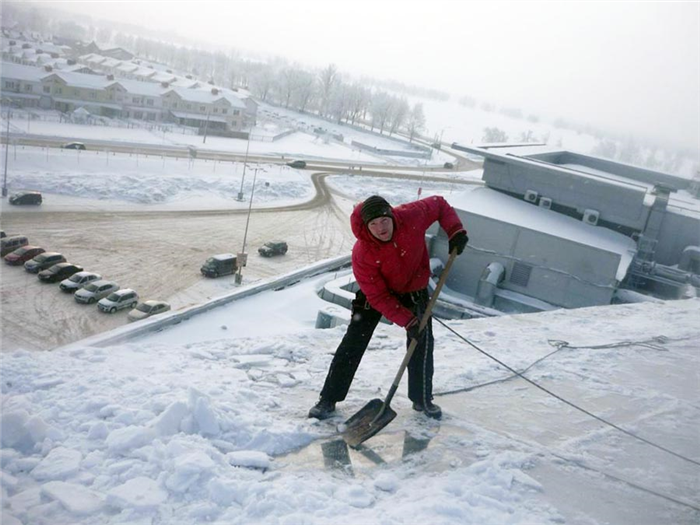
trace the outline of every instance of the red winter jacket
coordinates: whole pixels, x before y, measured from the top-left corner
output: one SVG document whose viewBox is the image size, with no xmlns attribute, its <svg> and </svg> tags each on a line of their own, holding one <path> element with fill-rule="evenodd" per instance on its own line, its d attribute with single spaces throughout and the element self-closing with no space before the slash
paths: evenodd
<svg viewBox="0 0 700 525">
<path fill-rule="evenodd" d="M 389 320 L 405 328 L 415 315 L 401 304 L 395 295 L 419 290 L 427 287 L 430 275 L 429 257 L 425 239 L 425 232 L 437 220 L 450 239 L 464 228 L 454 209 L 442 197 L 434 196 L 392 208 L 394 217 L 394 231 L 392 239 L 387 242 L 383 242 L 374 237 L 364 223 L 361 216 L 362 203 L 356 206 L 351 216 L 351 227 L 357 239 L 352 251 L 352 268 L 360 288 L 366 296 L 371 306 L 380 312 Z"/>
</svg>

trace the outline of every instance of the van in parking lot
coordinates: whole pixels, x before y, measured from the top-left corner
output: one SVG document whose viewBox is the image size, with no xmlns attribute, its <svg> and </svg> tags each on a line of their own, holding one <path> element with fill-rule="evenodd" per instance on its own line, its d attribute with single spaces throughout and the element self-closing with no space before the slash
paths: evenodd
<svg viewBox="0 0 700 525">
<path fill-rule="evenodd" d="M 227 254 L 221 254 L 213 256 L 206 260 L 204 264 L 200 269 L 201 273 L 205 276 L 214 278 L 235 273 L 238 267 L 237 264 L 237 257 L 234 255 L 229 253 Z"/>
<path fill-rule="evenodd" d="M 0 240 L 0 256 L 4 257 L 6 255 L 10 253 L 19 248 L 28 244 L 28 240 L 26 236 L 17 235 L 17 236 L 6 237 Z"/>
</svg>

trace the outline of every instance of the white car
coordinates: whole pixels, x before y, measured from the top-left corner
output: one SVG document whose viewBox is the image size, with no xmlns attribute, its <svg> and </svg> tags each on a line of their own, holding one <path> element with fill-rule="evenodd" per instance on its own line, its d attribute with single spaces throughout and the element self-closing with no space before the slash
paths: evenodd
<svg viewBox="0 0 700 525">
<path fill-rule="evenodd" d="M 140 304 L 128 313 L 127 317 L 130 322 L 144 319 L 170 310 L 171 308 L 169 304 L 162 301 L 149 300 Z"/>
<path fill-rule="evenodd" d="M 99 310 L 106 313 L 113 313 L 120 309 L 129 308 L 134 308 L 138 303 L 138 295 L 133 289 L 121 289 L 100 300 L 97 305 Z"/>
<path fill-rule="evenodd" d="M 69 293 L 73 293 L 82 288 L 91 282 L 102 279 L 100 275 L 92 272 L 82 271 L 74 274 L 60 283 L 59 288 L 63 291 Z"/>
<path fill-rule="evenodd" d="M 116 282 L 101 280 L 97 280 L 89 283 L 75 293 L 74 298 L 78 303 L 89 304 L 94 303 L 120 289 Z"/>
</svg>

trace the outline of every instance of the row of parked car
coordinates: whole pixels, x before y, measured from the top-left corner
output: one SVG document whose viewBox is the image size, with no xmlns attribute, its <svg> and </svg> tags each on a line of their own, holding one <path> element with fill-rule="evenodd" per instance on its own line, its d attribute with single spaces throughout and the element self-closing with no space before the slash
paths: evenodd
<svg viewBox="0 0 700 525">
<path fill-rule="evenodd" d="M 96 304 L 99 310 L 106 313 L 111 313 L 128 308 L 132 309 L 127 316 L 129 321 L 136 321 L 171 310 L 170 305 L 162 301 L 146 301 L 139 304 L 139 295 L 132 289 L 121 289 L 117 283 L 102 279 L 100 274 L 86 271 L 79 265 L 68 262 L 62 254 L 57 252 L 47 252 L 41 247 L 29 245 L 26 236 L 5 237 L 2 231 L 2 255 L 7 264 L 13 266 L 23 265 L 27 272 L 36 274 L 41 281 L 49 283 L 60 282 L 59 289 L 66 293 L 72 293 L 76 302 L 82 304 Z"/>
</svg>

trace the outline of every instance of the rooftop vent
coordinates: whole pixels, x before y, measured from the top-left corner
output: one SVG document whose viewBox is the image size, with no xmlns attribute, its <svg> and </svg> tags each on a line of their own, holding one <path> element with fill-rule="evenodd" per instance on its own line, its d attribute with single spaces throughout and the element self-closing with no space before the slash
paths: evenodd
<svg viewBox="0 0 700 525">
<path fill-rule="evenodd" d="M 599 218 L 599 212 L 595 210 L 589 209 L 585 209 L 582 219 L 584 223 L 594 226 L 598 224 Z"/>
<path fill-rule="evenodd" d="M 160 83 L 163 88 L 167 88 L 169 87 L 169 83 L 164 81 Z"/>
<path fill-rule="evenodd" d="M 552 203 L 552 199 L 550 198 L 545 197 L 541 197 L 539 201 L 539 207 L 546 209 L 551 209 Z"/>
<path fill-rule="evenodd" d="M 538 198 L 538 194 L 536 191 L 532 190 L 527 190 L 524 195 L 524 200 L 531 203 L 536 203 Z"/>
<path fill-rule="evenodd" d="M 115 79 L 114 75 L 112 74 L 110 74 L 106 76 L 107 80 L 112 81 Z"/>
<path fill-rule="evenodd" d="M 44 68 L 46 72 L 51 72 L 53 71 L 53 67 L 50 65 L 45 65 Z"/>
<path fill-rule="evenodd" d="M 509 279 L 511 283 L 518 286 L 527 287 L 531 274 L 533 267 L 527 264 L 519 262 L 515 262 L 512 269 L 511 274 Z"/>
<path fill-rule="evenodd" d="M 219 89 L 214 87 L 214 88 L 211 89 L 211 93 L 214 95 L 218 95 L 219 93 Z"/>
</svg>

